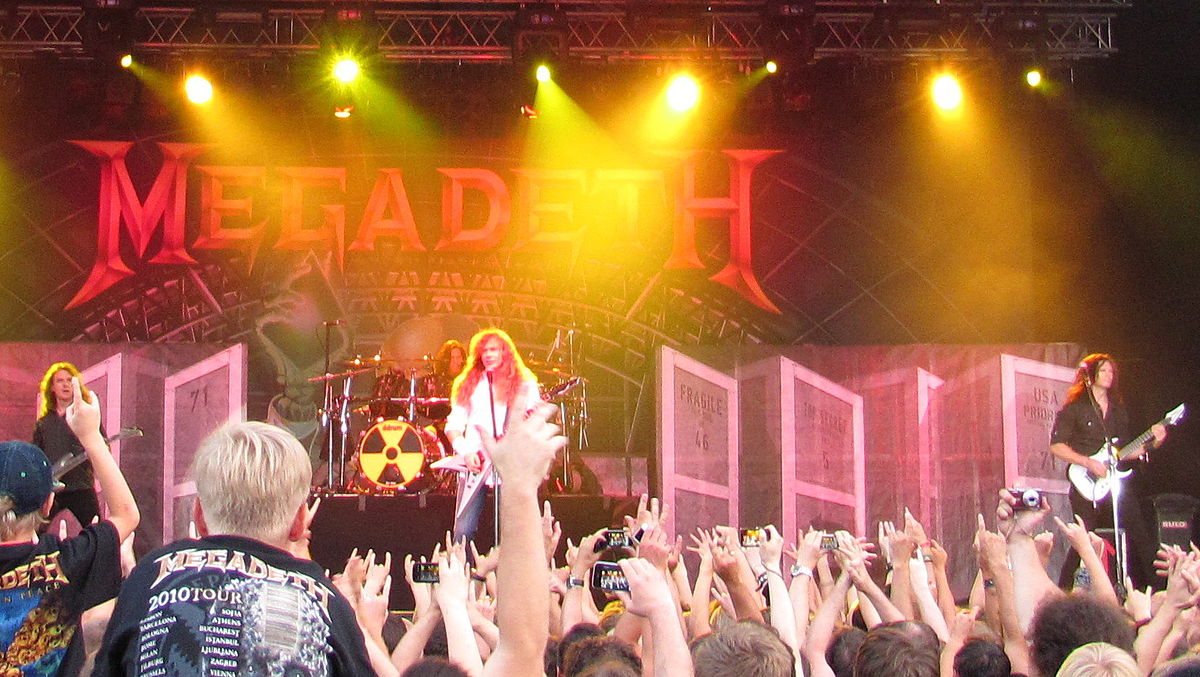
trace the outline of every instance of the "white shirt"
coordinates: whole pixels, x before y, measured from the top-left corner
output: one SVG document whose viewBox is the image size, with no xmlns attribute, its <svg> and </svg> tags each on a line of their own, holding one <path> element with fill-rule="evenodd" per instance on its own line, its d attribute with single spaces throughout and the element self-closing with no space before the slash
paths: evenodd
<svg viewBox="0 0 1200 677">
<path fill-rule="evenodd" d="M 447 418 L 445 428 L 446 432 L 459 432 L 463 436 L 454 440 L 454 451 L 459 457 L 482 450 L 482 442 L 476 426 L 488 432 L 492 432 L 493 421 L 489 411 L 489 391 L 487 378 L 481 378 L 471 394 L 465 407 L 457 402 L 453 403 L 451 411 Z M 541 398 L 537 380 L 526 380 L 521 382 L 515 395 L 513 416 L 524 416 Z M 508 403 L 498 397 L 494 403 L 495 425 L 499 436 L 503 436 L 508 410 Z"/>
</svg>

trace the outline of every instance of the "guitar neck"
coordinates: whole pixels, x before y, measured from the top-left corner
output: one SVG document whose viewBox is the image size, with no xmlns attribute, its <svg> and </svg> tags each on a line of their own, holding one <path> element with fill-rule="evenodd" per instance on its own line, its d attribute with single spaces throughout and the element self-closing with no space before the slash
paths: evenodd
<svg viewBox="0 0 1200 677">
<path fill-rule="evenodd" d="M 1117 460 L 1123 460 L 1143 449 L 1141 448 L 1153 438 L 1152 429 L 1148 429 L 1142 433 L 1121 448 L 1117 455 Z M 1157 424 L 1167 424 L 1166 419 L 1164 419 Z"/>
</svg>

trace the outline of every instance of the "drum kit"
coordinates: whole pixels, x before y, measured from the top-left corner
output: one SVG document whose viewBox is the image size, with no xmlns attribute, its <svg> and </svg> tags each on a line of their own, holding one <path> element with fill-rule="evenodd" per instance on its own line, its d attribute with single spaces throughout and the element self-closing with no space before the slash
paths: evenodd
<svg viewBox="0 0 1200 677">
<path fill-rule="evenodd" d="M 441 490 L 453 490 L 453 476 L 430 469 L 429 465 L 446 456 L 448 445 L 443 445 L 438 424 L 449 410 L 449 393 L 432 390 L 433 382 L 420 368 L 430 363 L 427 357 L 412 359 L 389 359 L 377 355 L 370 358 L 357 357 L 341 364 L 346 370 L 327 373 L 307 380 L 325 384 L 324 406 L 319 410 L 327 448 L 327 468 L 326 487 L 333 491 L 374 494 L 425 493 Z M 370 396 L 354 396 L 356 383 L 364 379 L 373 379 Z"/>
<path fill-rule="evenodd" d="M 431 373 L 432 359 L 429 355 L 411 359 L 388 358 L 378 355 L 330 364 L 345 368 L 306 379 L 324 385 L 324 402 L 319 412 L 326 462 L 325 487 L 327 492 L 378 495 L 417 495 L 455 492 L 457 473 L 431 467 L 453 453 L 441 427 L 450 410 L 450 384 Z M 526 363 L 543 384 L 555 386 L 543 391 L 547 400 L 559 407 L 562 424 L 572 442 L 551 477 L 550 491 L 572 491 L 578 483 L 572 472 L 571 453 L 586 449 L 586 401 L 582 379 L 572 376 L 576 369 L 561 355 L 556 359 L 553 346 L 545 360 L 529 359 Z M 370 395 L 356 395 L 365 380 L 371 381 Z"/>
</svg>

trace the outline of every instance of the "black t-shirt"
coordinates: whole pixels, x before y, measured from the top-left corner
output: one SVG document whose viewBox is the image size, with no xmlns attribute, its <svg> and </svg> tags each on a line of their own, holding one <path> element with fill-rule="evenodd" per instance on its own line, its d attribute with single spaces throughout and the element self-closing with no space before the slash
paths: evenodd
<svg viewBox="0 0 1200 677">
<path fill-rule="evenodd" d="M 1066 405 L 1058 412 L 1051 435 L 1051 444 L 1064 443 L 1080 454 L 1089 456 L 1097 452 L 1109 438 L 1116 437 L 1119 445 L 1127 441 L 1128 429 L 1128 415 L 1122 406 L 1110 401 L 1108 411 L 1102 422 L 1099 413 L 1085 392 L 1081 397 Z"/>
<path fill-rule="evenodd" d="M 32 443 L 42 449 L 52 464 L 71 454 L 82 454 L 86 453 L 82 445 L 63 417 L 54 410 L 38 419 L 33 435 Z M 84 463 L 77 468 L 67 473 L 61 480 L 68 491 L 85 489 L 90 490 L 94 489 L 93 471 L 90 463 Z"/>
<path fill-rule="evenodd" d="M 198 540 L 181 540 L 143 557 L 122 588 L 96 662 L 94 677 L 117 675 L 200 677 L 234 677 L 284 675 L 299 677 L 356 675 L 374 675 L 352 608 L 314 562 L 298 559 L 284 551 L 254 540 L 233 536 L 213 536 Z"/>
<path fill-rule="evenodd" d="M 80 613 L 86 609 L 116 597 L 121 581 L 118 534 L 111 522 L 105 521 L 86 527 L 78 536 L 61 541 L 55 535 L 43 534 L 37 544 L 0 545 L 0 674 L 9 674 L 14 668 L 24 675 L 75 675 L 81 669 L 84 653 L 82 634 L 77 632 Z"/>
</svg>

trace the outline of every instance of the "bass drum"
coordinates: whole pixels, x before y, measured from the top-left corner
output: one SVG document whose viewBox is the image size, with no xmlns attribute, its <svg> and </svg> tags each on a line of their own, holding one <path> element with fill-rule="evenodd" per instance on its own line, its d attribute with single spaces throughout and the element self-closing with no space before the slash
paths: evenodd
<svg viewBox="0 0 1200 677">
<path fill-rule="evenodd" d="M 359 443 L 354 464 L 358 477 L 355 486 L 364 493 L 425 493 L 434 485 L 434 479 L 428 465 L 442 456 L 439 440 L 436 436 L 405 421 L 393 420 L 384 420 L 370 427 L 364 434 Z"/>
</svg>

